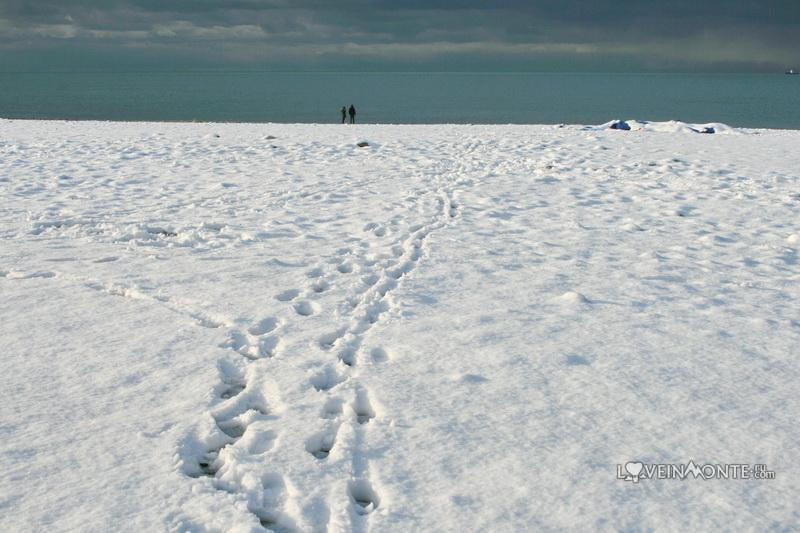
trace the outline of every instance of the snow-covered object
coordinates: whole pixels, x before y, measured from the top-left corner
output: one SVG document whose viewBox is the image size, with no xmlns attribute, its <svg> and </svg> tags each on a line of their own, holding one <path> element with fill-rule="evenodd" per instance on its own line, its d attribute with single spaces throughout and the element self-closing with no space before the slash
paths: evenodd
<svg viewBox="0 0 800 533">
<path fill-rule="evenodd" d="M 669 133 L 692 133 L 715 134 L 734 134 L 740 131 L 722 123 L 692 124 L 676 121 L 657 122 L 636 120 L 623 120 L 615 119 L 599 126 L 592 126 L 585 128 L 589 130 L 604 130 L 643 131 Z"/>
<path fill-rule="evenodd" d="M 0 126 L 0 438 L 0 531 L 399 531 L 790 530 L 798 524 L 800 333 L 800 205 L 798 132 L 764 130 L 733 135 L 636 134 L 577 126 L 425 126 L 101 123 L 1 121 Z M 619 471 L 641 473 L 643 464 L 761 463 L 777 473 L 775 480 L 640 480 L 637 484 L 617 478 Z"/>
</svg>

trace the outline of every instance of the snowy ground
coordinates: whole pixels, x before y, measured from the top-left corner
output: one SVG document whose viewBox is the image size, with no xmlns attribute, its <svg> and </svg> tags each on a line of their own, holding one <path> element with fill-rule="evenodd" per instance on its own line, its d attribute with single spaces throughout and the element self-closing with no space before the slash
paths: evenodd
<svg viewBox="0 0 800 533">
<path fill-rule="evenodd" d="M 79 123 L 0 121 L 0 332 L 4 369 L 0 377 L 1 530 L 170 531 L 318 531 L 793 530 L 800 521 L 800 401 L 798 397 L 800 338 L 800 132 L 748 131 L 703 136 L 686 129 L 625 131 L 545 126 L 360 126 Z M 773 480 L 617 479 L 617 464 L 689 462 L 765 464 L 777 474 Z"/>
</svg>

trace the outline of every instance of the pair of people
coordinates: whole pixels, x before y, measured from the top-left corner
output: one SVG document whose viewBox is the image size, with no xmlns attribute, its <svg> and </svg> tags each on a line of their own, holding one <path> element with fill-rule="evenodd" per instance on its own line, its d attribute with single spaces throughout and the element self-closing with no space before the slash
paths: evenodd
<svg viewBox="0 0 800 533">
<path fill-rule="evenodd" d="M 346 121 L 347 114 L 349 114 L 351 124 L 355 124 L 355 120 L 356 110 L 352 103 L 348 110 L 344 105 L 341 109 L 342 121 L 343 125 Z"/>
</svg>

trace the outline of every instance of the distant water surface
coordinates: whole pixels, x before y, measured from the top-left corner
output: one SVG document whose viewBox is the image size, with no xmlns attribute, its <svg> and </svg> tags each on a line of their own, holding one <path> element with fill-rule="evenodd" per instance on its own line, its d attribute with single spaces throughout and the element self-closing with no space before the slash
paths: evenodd
<svg viewBox="0 0 800 533">
<path fill-rule="evenodd" d="M 485 73 L 343 73 L 321 72 L 293 73 L 257 72 L 141 72 L 133 73 L 0 73 L 0 118 L 133 120 L 151 121 L 338 122 L 340 106 L 356 104 L 358 122 L 381 123 L 546 123 L 599 124 L 611 119 L 678 120 L 689 122 L 723 122 L 734 126 L 800 129 L 800 76 L 714 74 Z"/>
</svg>

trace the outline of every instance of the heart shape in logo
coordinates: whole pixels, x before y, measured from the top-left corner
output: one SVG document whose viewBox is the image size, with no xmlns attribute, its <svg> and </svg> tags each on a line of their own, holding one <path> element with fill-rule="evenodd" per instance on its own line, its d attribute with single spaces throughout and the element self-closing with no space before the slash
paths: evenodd
<svg viewBox="0 0 800 533">
<path fill-rule="evenodd" d="M 626 471 L 633 477 L 638 477 L 641 472 L 642 472 L 643 468 L 643 463 L 639 462 L 628 462 L 625 467 Z"/>
</svg>

